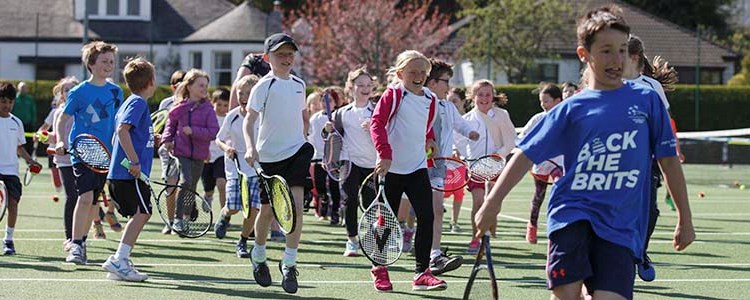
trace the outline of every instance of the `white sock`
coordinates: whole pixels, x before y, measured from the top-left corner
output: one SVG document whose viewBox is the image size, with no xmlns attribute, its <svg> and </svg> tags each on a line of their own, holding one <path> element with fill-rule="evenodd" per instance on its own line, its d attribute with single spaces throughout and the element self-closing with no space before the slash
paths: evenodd
<svg viewBox="0 0 750 300">
<path fill-rule="evenodd" d="M 352 243 L 356 243 L 354 244 L 358 243 L 358 241 L 357 236 L 352 236 L 354 237 L 348 237 L 348 241 Z"/>
<path fill-rule="evenodd" d="M 5 236 L 4 240 L 7 241 L 12 241 L 13 239 L 14 227 L 7 227 L 6 225 Z"/>
<path fill-rule="evenodd" d="M 127 258 L 129 258 L 132 248 L 132 246 L 130 246 L 121 242 L 119 245 L 117 250 L 115 254 L 114 253 L 114 258 L 117 260 L 121 260 Z"/>
<path fill-rule="evenodd" d="M 432 249 L 430 254 L 430 258 L 431 260 L 442 255 L 442 251 L 439 249 Z"/>
<path fill-rule="evenodd" d="M 284 253 L 282 260 L 282 264 L 288 266 L 295 266 L 296 264 L 296 260 L 298 249 L 294 248 L 292 248 L 286 247 Z"/>
<path fill-rule="evenodd" d="M 266 245 L 258 245 L 255 241 L 251 252 L 252 260 L 257 263 L 262 263 L 266 261 Z"/>
</svg>

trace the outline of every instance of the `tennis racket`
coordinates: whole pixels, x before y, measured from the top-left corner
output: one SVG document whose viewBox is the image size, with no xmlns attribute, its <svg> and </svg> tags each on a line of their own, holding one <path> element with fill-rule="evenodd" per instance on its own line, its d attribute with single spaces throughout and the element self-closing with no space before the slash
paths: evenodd
<svg viewBox="0 0 750 300">
<path fill-rule="evenodd" d="M 563 169 L 561 166 L 551 159 L 548 159 L 541 163 L 533 166 L 530 172 L 533 178 L 539 181 L 545 182 L 549 185 L 554 184 L 559 178 L 563 176 Z"/>
<path fill-rule="evenodd" d="M 296 229 L 297 213 L 294 200 L 289 187 L 285 179 L 278 175 L 267 175 L 256 162 L 254 166 L 264 189 L 267 195 L 275 218 L 279 224 L 281 230 L 286 234 L 290 234 Z"/>
<path fill-rule="evenodd" d="M 470 177 L 469 170 L 469 165 L 464 161 L 454 157 L 438 157 L 433 159 L 433 168 L 445 173 L 443 175 L 444 180 L 442 186 L 431 181 L 433 190 L 444 192 L 452 192 L 461 189 L 467 185 Z"/>
<path fill-rule="evenodd" d="M 150 117 L 152 122 L 153 131 L 157 134 L 161 134 L 163 131 L 165 127 L 168 116 L 169 110 L 167 109 L 161 109 L 151 113 Z"/>
<path fill-rule="evenodd" d="M 176 200 L 178 208 L 174 217 L 175 222 L 172 224 L 172 228 L 178 235 L 189 238 L 196 238 L 204 236 L 210 229 L 213 221 L 213 213 L 209 203 L 201 196 L 196 191 L 179 186 L 156 181 L 151 181 L 143 172 L 138 178 L 147 185 L 156 204 L 159 215 L 164 223 L 170 225 L 170 217 L 166 209 L 161 203 L 166 202 L 166 197 L 177 192 L 177 198 Z M 120 164 L 128 169 L 130 165 L 128 159 L 123 159 Z M 158 194 L 154 192 L 153 185 L 163 186 L 161 190 Z M 136 188 L 140 189 L 137 183 Z"/>
<path fill-rule="evenodd" d="M 36 164 L 28 164 L 24 176 L 23 185 L 27 186 L 31 183 L 34 176 L 40 173 L 41 169 L 41 165 Z M 37 152 L 39 141 L 34 141 L 31 156 L 31 160 L 35 162 L 37 158 Z"/>
<path fill-rule="evenodd" d="M 491 252 L 490 238 L 488 234 L 485 234 L 481 240 L 480 248 L 476 256 L 476 259 L 466 286 L 463 297 L 464 300 L 475 299 L 498 299 L 498 291 Z M 482 284 L 480 284 L 486 281 L 490 283 L 490 288 Z M 486 264 L 482 264 L 482 256 L 484 255 Z"/>
<path fill-rule="evenodd" d="M 360 185 L 358 191 L 358 197 L 360 210 L 363 212 L 369 207 L 370 207 L 372 202 L 377 198 L 378 188 L 378 179 L 379 175 L 375 172 L 373 172 L 366 177 Z"/>
<path fill-rule="evenodd" d="M 98 138 L 90 134 L 81 134 L 75 137 L 69 150 L 68 153 L 79 159 L 82 163 L 85 166 L 95 173 L 104 174 L 108 173 L 110 161 L 110 152 L 103 142 Z"/>
<path fill-rule="evenodd" d="M 0 180 L 0 220 L 1 222 L 4 217 L 5 213 L 7 209 L 8 203 L 8 197 L 6 187 L 3 181 Z"/>
<path fill-rule="evenodd" d="M 331 178 L 338 182 L 342 181 L 348 176 L 351 166 L 350 160 L 342 159 L 341 154 L 343 147 L 343 138 L 340 133 L 336 130 L 334 125 L 333 131 L 327 136 L 324 145 L 323 167 Z M 328 119 L 332 124 L 333 122 L 330 99 L 330 94 L 326 92 L 323 96 L 324 100 L 325 108 Z"/>
<path fill-rule="evenodd" d="M 402 254 L 403 238 L 403 233 L 401 227 L 386 198 L 384 187 L 384 178 L 380 178 L 379 183 L 377 201 L 373 201 L 363 214 L 360 220 L 358 233 L 360 238 L 359 242 L 365 256 L 372 262 L 377 265 L 390 265 L 396 262 Z"/>
<path fill-rule="evenodd" d="M 237 152 L 233 159 L 237 170 L 238 176 L 238 182 L 240 186 L 240 195 L 242 207 L 242 211 L 243 215 L 246 219 L 250 217 L 251 205 L 250 193 L 249 188 L 249 181 L 248 177 L 245 173 L 241 171 L 241 167 Z"/>
<path fill-rule="evenodd" d="M 490 154 L 471 161 L 469 172 L 469 179 L 474 182 L 479 183 L 484 183 L 492 181 L 495 181 L 502 171 L 505 166 L 506 162 L 504 158 L 497 154 Z"/>
</svg>

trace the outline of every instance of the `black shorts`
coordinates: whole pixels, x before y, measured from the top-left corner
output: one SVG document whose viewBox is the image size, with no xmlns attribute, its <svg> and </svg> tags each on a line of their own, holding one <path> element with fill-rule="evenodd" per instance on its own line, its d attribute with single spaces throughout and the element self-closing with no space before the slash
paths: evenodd
<svg viewBox="0 0 750 300">
<path fill-rule="evenodd" d="M 203 169 L 201 177 L 202 182 L 204 191 L 213 191 L 216 186 L 216 179 L 220 178 L 224 179 L 226 178 L 225 171 L 225 167 L 224 158 L 225 157 L 221 156 L 212 163 L 205 163 Z"/>
<path fill-rule="evenodd" d="M 112 202 L 121 215 L 127 217 L 131 217 L 140 212 L 148 214 L 152 214 L 151 191 L 148 185 L 141 180 L 137 180 L 138 184 L 138 189 L 135 184 L 136 180 L 109 180 L 109 184 L 108 187 Z"/>
<path fill-rule="evenodd" d="M 73 171 L 75 178 L 75 183 L 77 192 L 79 196 L 87 192 L 92 191 L 94 192 L 93 202 L 91 203 L 96 203 L 102 191 L 107 180 L 107 174 L 102 174 L 94 172 L 87 167 L 81 163 L 75 163 L 73 166 Z"/>
<path fill-rule="evenodd" d="M 309 169 L 314 150 L 313 146 L 309 143 L 304 143 L 295 154 L 288 158 L 277 162 L 267 163 L 260 163 L 263 170 L 267 175 L 279 175 L 285 179 L 290 187 L 298 186 L 303 187 L 310 185 L 309 178 Z M 261 188 L 261 204 L 268 204 L 269 200 L 264 188 Z"/>
<path fill-rule="evenodd" d="M 633 294 L 635 271 L 633 266 L 635 262 L 631 253 L 627 248 L 603 239 L 596 234 L 588 221 L 577 221 L 552 233 L 549 238 L 547 267 L 546 268 L 548 287 L 552 289 L 558 286 L 575 282 L 582 280 L 590 293 L 600 290 L 614 292 L 628 299 L 633 299 Z"/>
<path fill-rule="evenodd" d="M 6 189 L 8 197 L 14 199 L 19 203 L 22 193 L 22 186 L 19 177 L 14 175 L 4 175 L 0 174 L 0 179 L 4 182 Z"/>
</svg>

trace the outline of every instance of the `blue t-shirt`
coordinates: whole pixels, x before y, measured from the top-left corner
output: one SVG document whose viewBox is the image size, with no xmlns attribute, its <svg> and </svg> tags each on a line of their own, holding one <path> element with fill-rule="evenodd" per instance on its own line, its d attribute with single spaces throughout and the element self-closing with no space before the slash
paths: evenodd
<svg viewBox="0 0 750 300">
<path fill-rule="evenodd" d="M 128 124 L 132 126 L 129 131 L 133 146 L 138 158 L 142 172 L 149 177 L 152 165 L 154 149 L 154 138 L 149 109 L 146 101 L 140 96 L 133 94 L 126 100 L 118 111 L 115 117 L 115 125 Z M 110 171 L 107 177 L 109 179 L 133 179 L 133 176 L 129 174 L 128 169 L 121 165 L 122 160 L 128 157 L 119 141 L 119 137 L 115 135 L 113 143 L 113 148 L 112 159 L 110 165 Z"/>
<path fill-rule="evenodd" d="M 676 155 L 675 142 L 667 113 L 656 92 L 629 82 L 617 90 L 603 91 L 587 89 L 556 106 L 523 138 L 518 146 L 530 160 L 537 164 L 559 155 L 565 155 L 565 175 L 553 186 L 548 207 L 548 235 L 576 221 L 588 220 L 599 237 L 630 249 L 636 261 L 641 259 L 648 221 L 651 157 L 659 158 Z"/>
<path fill-rule="evenodd" d="M 73 125 L 68 139 L 70 145 L 77 135 L 85 133 L 92 134 L 101 140 L 107 148 L 111 151 L 111 143 L 114 130 L 114 115 L 122 102 L 123 96 L 123 92 L 121 88 L 113 83 L 107 82 L 102 86 L 98 86 L 91 83 L 87 80 L 74 87 L 68 94 L 68 99 L 65 104 L 64 113 L 74 117 Z M 72 163 L 77 163 L 81 162 L 75 156 L 71 156 Z"/>
</svg>

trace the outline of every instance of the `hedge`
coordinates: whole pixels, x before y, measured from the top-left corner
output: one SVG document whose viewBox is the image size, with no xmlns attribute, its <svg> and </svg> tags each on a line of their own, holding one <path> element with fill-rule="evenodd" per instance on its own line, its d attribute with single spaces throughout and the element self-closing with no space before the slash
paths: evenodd
<svg viewBox="0 0 750 300">
<path fill-rule="evenodd" d="M 692 85 L 677 85 L 676 90 L 667 93 L 671 106 L 671 111 L 678 124 L 680 131 L 714 130 L 750 127 L 750 87 L 744 86 L 702 85 L 700 89 L 700 102 L 699 129 L 695 123 L 695 94 L 696 87 Z M 497 87 L 497 91 L 507 94 L 509 98 L 508 109 L 514 124 L 518 127 L 525 125 L 529 118 L 540 111 L 537 95 L 531 92 L 539 86 L 530 84 L 522 85 L 501 85 Z M 49 111 L 49 102 L 52 97 L 51 91 L 56 81 L 28 81 L 30 92 L 37 103 L 38 121 L 40 125 Z M 153 111 L 158 107 L 158 102 L 171 94 L 169 86 L 158 86 L 154 96 L 149 99 L 149 105 Z M 122 83 L 121 86 L 128 97 L 129 91 Z M 308 86 L 308 93 L 316 88 L 312 86 Z"/>
</svg>

